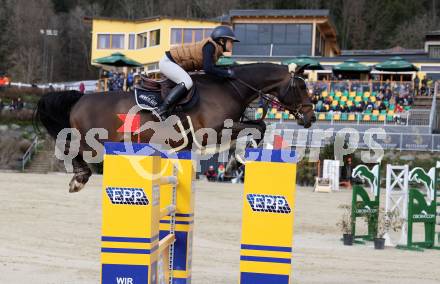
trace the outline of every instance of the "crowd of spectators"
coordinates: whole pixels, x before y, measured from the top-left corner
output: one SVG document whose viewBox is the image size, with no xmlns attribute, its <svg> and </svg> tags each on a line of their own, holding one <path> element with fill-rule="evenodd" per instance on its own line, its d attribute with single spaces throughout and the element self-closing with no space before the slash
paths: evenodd
<svg viewBox="0 0 440 284">
<path fill-rule="evenodd" d="M 432 79 L 431 78 L 427 78 L 426 75 L 421 81 L 416 75 L 416 77 L 413 82 L 414 86 L 414 94 L 417 95 L 427 96 L 431 94 L 433 94 L 433 91 L 432 93 L 434 83 Z"/>
<path fill-rule="evenodd" d="M 5 109 L 6 110 L 15 111 L 19 111 L 23 109 L 24 107 L 24 103 L 21 97 L 16 98 L 18 99 L 12 99 L 10 103 L 5 103 L 0 97 L 0 112 Z"/>
<path fill-rule="evenodd" d="M 220 164 L 216 170 L 214 166 L 212 165 L 209 166 L 207 171 L 204 173 L 208 181 L 214 182 L 215 181 L 219 182 L 230 181 L 235 183 L 244 181 L 244 172 L 245 168 L 244 165 L 242 165 L 232 173 L 232 177 L 225 178 L 226 167 L 222 164 Z"/>
<path fill-rule="evenodd" d="M 109 91 L 127 91 L 127 92 L 132 90 L 134 83 L 134 73 L 130 72 L 126 75 L 123 73 L 108 71 L 103 71 L 101 78 L 102 79 L 106 79 L 102 82 L 106 82 L 106 89 Z"/>
<path fill-rule="evenodd" d="M 309 94 L 317 112 L 332 112 L 360 113 L 369 110 L 375 110 L 382 111 L 387 110 L 391 106 L 396 113 L 402 112 L 413 104 L 413 95 L 412 84 L 409 82 L 389 82 L 391 81 L 379 82 L 344 81 L 334 82 L 319 81 L 309 84 Z"/>
</svg>

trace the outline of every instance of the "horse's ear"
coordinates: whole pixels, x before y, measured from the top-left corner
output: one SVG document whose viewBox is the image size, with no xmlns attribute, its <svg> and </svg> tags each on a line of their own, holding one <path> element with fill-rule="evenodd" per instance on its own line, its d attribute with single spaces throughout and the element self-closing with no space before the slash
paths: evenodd
<svg viewBox="0 0 440 284">
<path fill-rule="evenodd" d="M 304 73 L 304 70 L 311 64 L 305 64 L 301 66 L 295 70 L 295 75 L 299 75 Z"/>
<path fill-rule="evenodd" d="M 298 66 L 298 65 L 294 63 L 290 63 L 289 65 L 288 63 L 288 69 L 289 73 L 295 73 Z"/>
</svg>

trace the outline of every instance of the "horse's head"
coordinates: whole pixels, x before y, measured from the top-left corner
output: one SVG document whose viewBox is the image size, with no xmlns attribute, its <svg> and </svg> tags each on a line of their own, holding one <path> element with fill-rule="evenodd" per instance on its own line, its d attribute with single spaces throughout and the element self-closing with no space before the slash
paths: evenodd
<svg viewBox="0 0 440 284">
<path fill-rule="evenodd" d="M 306 128 L 310 127 L 316 120 L 312 103 L 308 95 L 306 83 L 302 76 L 305 68 L 309 65 L 305 65 L 298 68 L 292 68 L 295 64 L 287 66 L 283 65 L 268 63 L 249 64 L 239 65 L 232 67 L 238 83 L 251 94 L 246 102 L 248 104 L 258 96 L 267 102 L 274 102 L 279 103 L 287 110 L 294 115 L 297 120 L 299 125 L 303 125 Z M 231 82 L 235 89 L 239 94 L 243 94 L 233 81 Z"/>
<path fill-rule="evenodd" d="M 296 65 L 289 65 L 289 69 L 290 77 L 287 82 L 280 90 L 278 98 L 280 102 L 289 112 L 295 116 L 297 120 L 299 125 L 303 125 L 304 128 L 308 128 L 316 121 L 316 117 L 314 111 L 313 105 L 308 94 L 306 83 L 302 76 L 307 65 L 302 66 L 297 68 Z"/>
</svg>

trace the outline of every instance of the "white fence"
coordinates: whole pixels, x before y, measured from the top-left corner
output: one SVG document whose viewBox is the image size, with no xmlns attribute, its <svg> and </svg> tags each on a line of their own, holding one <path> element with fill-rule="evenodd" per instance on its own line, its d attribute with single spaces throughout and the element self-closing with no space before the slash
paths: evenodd
<svg viewBox="0 0 440 284">
<path fill-rule="evenodd" d="M 35 86 L 42 89 L 49 89 L 51 85 L 55 90 L 79 90 L 80 83 L 84 83 L 85 87 L 85 91 L 86 93 L 91 92 L 95 92 L 96 90 L 96 85 L 98 81 L 96 80 L 84 80 L 86 81 L 64 82 L 49 83 L 43 84 L 30 84 L 18 82 L 12 82 L 11 85 L 12 86 L 20 88 L 21 87 L 35 87 Z"/>
</svg>

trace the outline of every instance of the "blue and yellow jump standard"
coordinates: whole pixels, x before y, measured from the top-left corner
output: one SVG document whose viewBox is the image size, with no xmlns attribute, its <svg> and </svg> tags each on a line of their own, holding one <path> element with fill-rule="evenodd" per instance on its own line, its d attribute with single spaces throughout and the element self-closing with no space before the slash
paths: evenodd
<svg viewBox="0 0 440 284">
<path fill-rule="evenodd" d="M 191 282 L 191 266 L 194 208 L 193 182 L 195 174 L 190 152 L 181 152 L 171 159 L 161 158 L 165 155 L 147 144 L 131 144 L 132 151 L 127 151 L 123 143 L 105 143 L 102 206 L 103 210 L 101 255 L 102 271 L 101 283 L 142 284 L 167 283 L 183 284 Z"/>
<path fill-rule="evenodd" d="M 242 213 L 242 232 L 240 258 L 240 275 L 239 284 L 290 284 L 291 272 L 293 227 L 296 184 L 296 159 L 294 151 L 286 150 L 252 149 L 246 149 L 246 163 Z"/>
</svg>

